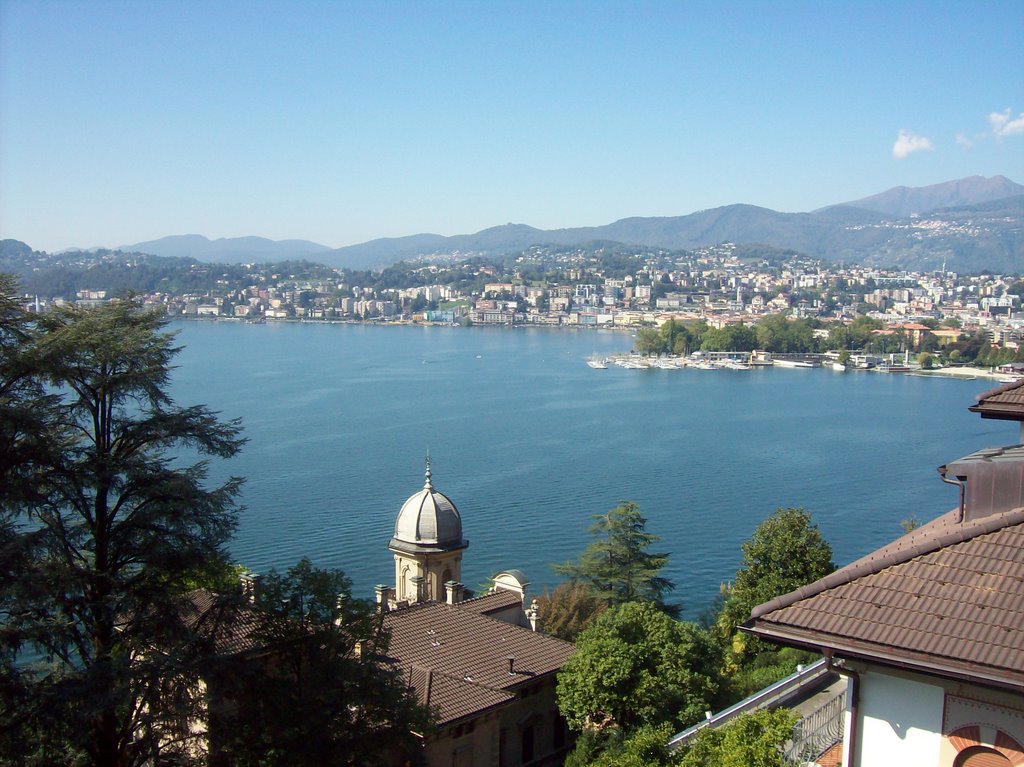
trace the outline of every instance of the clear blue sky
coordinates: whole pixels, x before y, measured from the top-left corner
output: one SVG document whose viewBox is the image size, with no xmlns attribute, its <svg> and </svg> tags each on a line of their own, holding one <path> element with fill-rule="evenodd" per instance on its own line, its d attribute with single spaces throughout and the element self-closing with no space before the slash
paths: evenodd
<svg viewBox="0 0 1024 767">
<path fill-rule="evenodd" d="M 452 235 L 510 222 L 549 228 L 604 224 L 626 216 L 679 215 L 741 201 L 784 211 L 803 211 L 862 197 L 899 185 L 922 186 L 971 175 L 1003 175 L 1024 184 L 1024 2 L 689 1 L 661 2 L 216 2 L 0 0 L 0 237 L 20 239 L 39 249 L 126 244 L 173 234 L 310 239 L 334 247 L 381 237 L 427 232 Z"/>
</svg>

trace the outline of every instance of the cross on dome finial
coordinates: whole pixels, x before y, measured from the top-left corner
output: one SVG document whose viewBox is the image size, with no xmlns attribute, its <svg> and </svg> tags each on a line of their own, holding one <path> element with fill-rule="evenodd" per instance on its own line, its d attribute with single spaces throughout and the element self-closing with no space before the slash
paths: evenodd
<svg viewBox="0 0 1024 767">
<path fill-rule="evenodd" d="M 426 464 L 424 489 L 432 491 L 433 489 L 431 479 L 430 457 L 428 452 L 426 456 L 425 462 Z"/>
</svg>

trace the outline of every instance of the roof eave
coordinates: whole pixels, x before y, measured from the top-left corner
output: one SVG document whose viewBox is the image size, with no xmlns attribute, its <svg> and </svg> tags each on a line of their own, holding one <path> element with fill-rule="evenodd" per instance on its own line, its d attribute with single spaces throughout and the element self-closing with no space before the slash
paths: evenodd
<svg viewBox="0 0 1024 767">
<path fill-rule="evenodd" d="M 976 405 L 967 407 L 970 412 L 978 413 L 984 419 L 1007 420 L 1020 422 L 1024 420 L 1024 413 L 1019 409 L 998 409 L 981 405 Z"/>
<path fill-rule="evenodd" d="M 936 676 L 951 680 L 1008 690 L 1018 693 L 1024 692 L 1024 672 L 1017 670 L 980 668 L 976 665 L 951 661 L 922 655 L 913 651 L 880 646 L 825 634 L 784 627 L 777 624 L 767 625 L 765 621 L 753 620 L 741 625 L 740 630 L 778 644 L 793 646 L 818 652 L 824 655 L 874 663 L 886 667 Z"/>
</svg>

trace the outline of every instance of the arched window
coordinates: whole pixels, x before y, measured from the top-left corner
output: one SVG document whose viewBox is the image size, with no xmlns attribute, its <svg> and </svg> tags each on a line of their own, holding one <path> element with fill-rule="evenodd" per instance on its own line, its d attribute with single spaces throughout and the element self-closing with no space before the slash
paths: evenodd
<svg viewBox="0 0 1024 767">
<path fill-rule="evenodd" d="M 999 751 L 985 746 L 972 746 L 960 752 L 954 762 L 953 767 L 1012 767 L 1013 763 Z"/>
</svg>

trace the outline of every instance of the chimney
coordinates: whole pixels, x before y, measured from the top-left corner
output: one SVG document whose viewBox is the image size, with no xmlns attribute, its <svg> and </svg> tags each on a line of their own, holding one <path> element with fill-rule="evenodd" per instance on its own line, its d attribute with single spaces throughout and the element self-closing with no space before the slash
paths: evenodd
<svg viewBox="0 0 1024 767">
<path fill-rule="evenodd" d="M 513 677 L 516 673 L 514 669 L 515 657 L 511 655 L 507 657 L 508 665 L 508 674 Z"/>
<path fill-rule="evenodd" d="M 257 591 L 259 586 L 260 576 L 250 570 L 246 570 L 240 573 L 239 578 L 243 600 L 246 604 L 255 604 Z"/>
<path fill-rule="evenodd" d="M 388 611 L 388 593 L 389 589 L 386 585 L 378 584 L 375 587 L 375 597 L 379 612 L 383 613 Z"/>
<path fill-rule="evenodd" d="M 415 593 L 413 602 L 417 603 L 423 601 L 423 588 L 424 580 L 423 576 L 418 575 L 410 577 L 410 582 L 413 584 Z"/>
<path fill-rule="evenodd" d="M 943 481 L 962 485 L 961 521 L 969 522 L 1024 506 L 1024 444 L 1010 447 L 983 449 L 939 468 Z"/>
<path fill-rule="evenodd" d="M 444 583 L 447 604 L 454 605 L 464 600 L 464 584 L 450 580 Z"/>
</svg>

